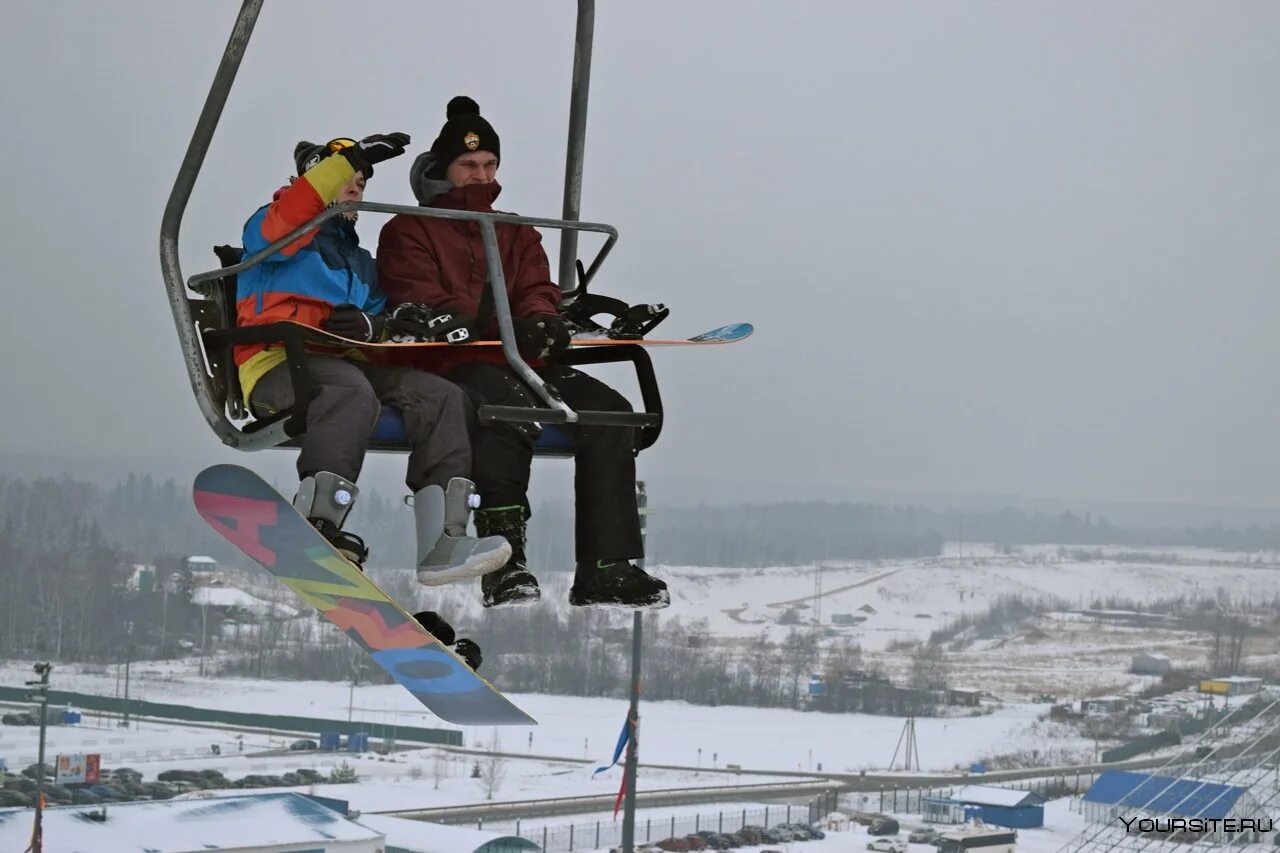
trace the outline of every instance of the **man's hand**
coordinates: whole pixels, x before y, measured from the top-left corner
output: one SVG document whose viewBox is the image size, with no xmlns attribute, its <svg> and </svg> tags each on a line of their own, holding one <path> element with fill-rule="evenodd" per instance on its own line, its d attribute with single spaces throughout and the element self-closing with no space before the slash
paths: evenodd
<svg viewBox="0 0 1280 853">
<path fill-rule="evenodd" d="M 371 315 L 351 305 L 336 307 L 322 328 L 326 331 L 347 339 L 363 342 L 373 342 L 380 338 L 385 322 L 385 317 Z"/>
<path fill-rule="evenodd" d="M 570 346 L 570 332 L 561 317 L 551 315 L 544 315 L 531 318 L 512 318 L 517 345 L 520 352 L 524 357 L 534 359 L 544 359 L 560 354 Z"/>
</svg>

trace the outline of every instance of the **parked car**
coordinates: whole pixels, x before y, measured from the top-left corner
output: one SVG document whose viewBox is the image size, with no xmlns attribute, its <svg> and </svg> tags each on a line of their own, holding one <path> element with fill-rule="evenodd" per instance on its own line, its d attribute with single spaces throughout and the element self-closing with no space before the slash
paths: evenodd
<svg viewBox="0 0 1280 853">
<path fill-rule="evenodd" d="M 938 830 L 928 827 L 912 830 L 908 836 L 908 842 L 912 843 L 933 844 L 936 840 L 939 834 Z"/>
<path fill-rule="evenodd" d="M 33 801 L 31 797 L 18 791 L 10 790 L 0 790 L 0 806 L 8 807 L 23 806 L 29 806 L 33 805 Z"/>
<path fill-rule="evenodd" d="M 306 751 L 319 749 L 316 741 L 309 739 L 299 739 L 290 744 L 289 750 L 294 751 Z"/>
<path fill-rule="evenodd" d="M 674 853 L 686 853 L 690 850 L 688 842 L 683 838 L 678 838 L 672 837 L 657 842 L 656 846 L 662 850 L 667 851 L 674 851 Z"/>
<path fill-rule="evenodd" d="M 143 787 L 147 794 L 154 800 L 160 800 L 172 798 L 179 792 L 173 783 L 162 782 L 156 781 L 157 782 L 144 783 Z"/>
<path fill-rule="evenodd" d="M 707 849 L 709 845 L 705 839 L 696 834 L 690 834 L 683 837 L 688 845 L 688 849 L 692 851 L 699 851 Z"/>
<path fill-rule="evenodd" d="M 907 853 L 907 844 L 899 839 L 882 837 L 872 840 L 867 846 L 867 850 L 872 851 L 881 851 L 881 853 Z"/>
<path fill-rule="evenodd" d="M 702 830 L 694 834 L 704 839 L 709 849 L 720 850 L 729 849 L 734 846 L 733 842 L 730 837 L 719 832 L 708 830 Z"/>
<path fill-rule="evenodd" d="M 801 841 L 809 840 L 815 837 L 809 827 L 803 824 L 796 822 L 791 822 L 778 825 L 793 834 L 794 840 Z"/>
<path fill-rule="evenodd" d="M 896 835 L 900 832 L 900 827 L 897 820 L 890 818 L 880 818 L 871 823 L 868 829 L 868 835 L 881 836 Z"/>
</svg>

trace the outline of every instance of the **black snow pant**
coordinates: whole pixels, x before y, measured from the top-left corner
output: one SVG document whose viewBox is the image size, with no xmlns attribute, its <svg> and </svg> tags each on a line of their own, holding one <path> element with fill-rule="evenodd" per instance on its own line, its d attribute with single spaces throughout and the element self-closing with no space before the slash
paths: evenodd
<svg viewBox="0 0 1280 853">
<path fill-rule="evenodd" d="M 418 370 L 356 362 L 335 356 L 312 354 L 307 359 L 315 393 L 307 412 L 307 426 L 297 464 L 300 479 L 325 470 L 356 483 L 361 470 L 370 434 L 377 423 L 383 403 L 401 411 L 410 450 L 405 483 L 413 493 L 430 484 L 445 487 L 452 477 L 469 477 L 472 459 L 468 430 L 471 411 L 466 393 L 447 379 Z M 294 397 L 287 364 L 278 365 L 262 376 L 251 391 L 251 406 L 260 417 L 293 407 Z"/>
<path fill-rule="evenodd" d="M 575 557 L 579 563 L 643 558 L 643 552 L 635 490 L 635 430 L 631 427 L 560 425 L 572 438 L 575 461 Z M 493 508 L 518 505 L 530 512 L 527 494 L 534 448 L 540 430 L 536 424 L 504 422 L 478 423 L 472 433 L 473 464 L 472 477 L 484 507 Z M 488 362 L 469 362 L 454 370 L 447 377 L 463 387 L 477 406 L 484 404 L 529 407 L 542 405 L 535 395 L 508 365 Z M 626 398 L 602 382 L 575 369 L 563 366 L 547 366 L 537 372 L 558 390 L 566 403 L 576 410 L 633 411 Z"/>
</svg>

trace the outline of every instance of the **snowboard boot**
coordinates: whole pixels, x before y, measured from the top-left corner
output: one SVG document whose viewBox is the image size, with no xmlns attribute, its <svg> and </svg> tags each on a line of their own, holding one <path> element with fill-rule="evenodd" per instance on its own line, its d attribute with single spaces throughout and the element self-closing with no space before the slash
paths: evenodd
<svg viewBox="0 0 1280 853">
<path fill-rule="evenodd" d="M 414 614 L 415 620 L 442 644 L 451 648 L 474 671 L 478 670 L 482 661 L 481 648 L 473 641 L 466 638 L 456 639 L 456 633 L 453 627 L 437 613 L 432 611 L 422 611 Z"/>
<path fill-rule="evenodd" d="M 292 505 L 347 559 L 363 571 L 363 565 L 368 556 L 368 549 L 360 536 L 341 530 L 342 526 L 359 492 L 356 485 L 331 472 L 321 471 L 303 478 Z"/>
<path fill-rule="evenodd" d="M 478 539 L 467 536 L 467 526 L 472 508 L 478 505 L 479 499 L 472 481 L 462 478 L 451 478 L 446 490 L 437 485 L 429 485 L 415 493 L 413 501 L 418 545 L 417 577 L 425 585 L 442 585 L 483 575 L 501 569 L 511 556 L 511 546 L 500 536 L 484 536 Z"/>
<path fill-rule="evenodd" d="M 601 560 L 593 563 L 578 563 L 569 596 L 570 604 L 574 606 L 622 609 L 658 609 L 667 607 L 671 602 L 666 583 L 649 575 L 645 571 L 626 560 Z"/>
<path fill-rule="evenodd" d="M 528 571 L 525 551 L 526 531 L 525 510 L 521 505 L 477 511 L 476 526 L 479 535 L 501 535 L 510 543 L 512 550 L 510 560 L 496 572 L 484 576 L 481 581 L 483 607 L 511 606 L 534 603 L 540 599 L 540 589 L 534 576 Z"/>
</svg>

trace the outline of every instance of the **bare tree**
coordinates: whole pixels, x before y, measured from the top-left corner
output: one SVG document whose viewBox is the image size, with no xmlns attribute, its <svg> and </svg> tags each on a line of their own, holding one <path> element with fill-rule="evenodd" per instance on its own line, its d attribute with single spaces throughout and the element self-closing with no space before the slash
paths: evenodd
<svg viewBox="0 0 1280 853">
<path fill-rule="evenodd" d="M 444 757 L 441 751 L 437 749 L 434 756 L 433 763 L 433 789 L 439 789 L 441 779 L 445 774 L 445 764 Z"/>
<path fill-rule="evenodd" d="M 486 800 L 492 800 L 494 794 L 501 786 L 505 779 L 507 762 L 498 753 L 499 740 L 497 730 L 494 729 L 488 749 L 490 754 L 478 762 L 479 771 L 478 784 L 485 795 Z"/>
</svg>

